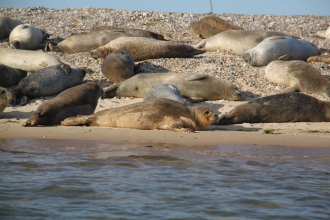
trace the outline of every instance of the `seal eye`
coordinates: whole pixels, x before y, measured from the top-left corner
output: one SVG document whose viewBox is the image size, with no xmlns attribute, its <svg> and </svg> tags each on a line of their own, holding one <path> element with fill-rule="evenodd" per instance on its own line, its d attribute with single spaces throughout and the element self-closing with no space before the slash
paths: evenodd
<svg viewBox="0 0 330 220">
<path fill-rule="evenodd" d="M 207 115 L 209 114 L 209 111 L 205 111 L 204 114 Z"/>
</svg>

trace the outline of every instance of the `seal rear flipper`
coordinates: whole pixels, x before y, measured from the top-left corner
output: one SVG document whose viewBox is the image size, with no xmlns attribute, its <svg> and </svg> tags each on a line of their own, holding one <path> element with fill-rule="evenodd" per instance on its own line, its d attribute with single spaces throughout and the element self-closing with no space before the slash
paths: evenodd
<svg viewBox="0 0 330 220">
<path fill-rule="evenodd" d="M 114 84 L 110 86 L 106 89 L 101 97 L 101 99 L 110 98 L 112 98 L 116 96 L 117 95 L 116 92 L 118 88 L 120 85 L 120 83 L 115 83 L 117 84 Z"/>
<path fill-rule="evenodd" d="M 56 45 L 59 43 L 55 42 L 47 42 L 45 46 L 45 51 L 47 52 L 51 51 L 58 52 L 62 52 L 62 50 Z"/>
<path fill-rule="evenodd" d="M 193 46 L 194 48 L 203 49 L 204 49 L 207 41 L 205 40 L 207 39 L 205 39 L 201 41 L 197 44 Z"/>
<path fill-rule="evenodd" d="M 15 41 L 10 42 L 12 48 L 15 49 L 20 49 L 20 42 L 15 40 Z"/>
<path fill-rule="evenodd" d="M 224 115 L 220 117 L 219 116 L 218 120 L 217 120 L 212 124 L 215 125 L 225 125 L 234 124 L 233 119 L 233 118 L 227 116 L 229 115 Z"/>
</svg>

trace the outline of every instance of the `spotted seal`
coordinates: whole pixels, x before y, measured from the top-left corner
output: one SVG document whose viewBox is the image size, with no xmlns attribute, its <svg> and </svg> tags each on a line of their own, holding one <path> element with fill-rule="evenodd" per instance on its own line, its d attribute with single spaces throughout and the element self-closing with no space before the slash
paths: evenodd
<svg viewBox="0 0 330 220">
<path fill-rule="evenodd" d="M 330 102 L 319 100 L 311 96 L 301 93 L 297 93 L 285 93 L 268 96 L 252 100 L 236 107 L 228 113 L 220 117 L 218 121 L 214 124 L 220 125 L 225 124 L 258 123 L 274 123 L 297 122 L 330 122 Z"/>
<path fill-rule="evenodd" d="M 287 61 L 276 60 L 271 62 L 266 66 L 265 71 L 265 76 L 270 82 L 289 87 L 280 91 L 281 93 L 288 92 L 292 92 L 299 91 L 307 93 L 314 93 L 321 94 L 326 96 L 330 96 L 330 81 L 323 77 L 321 73 L 315 68 L 311 65 L 304 61 L 297 60 Z"/>
<path fill-rule="evenodd" d="M 99 126 L 123 128 L 128 128 L 146 130 L 155 130 L 153 129 L 186 132 L 192 132 L 198 130 L 200 130 L 216 121 L 218 117 L 214 114 L 210 108 L 204 106 L 190 107 L 184 105 L 174 100 L 158 98 L 128 105 L 116 108 L 109 109 L 98 112 L 88 116 L 70 117 L 61 122 L 62 125 L 67 126 L 87 125 L 88 126 Z"/>
<path fill-rule="evenodd" d="M 97 105 L 98 100 L 103 93 L 102 88 L 97 84 L 93 82 L 88 82 L 83 84 L 72 87 L 65 90 L 59 94 L 54 98 L 43 103 L 38 107 L 27 121 L 22 125 L 25 126 L 52 125 L 60 124 L 60 122 L 66 118 L 79 115 L 86 115 L 93 114 Z"/>
</svg>

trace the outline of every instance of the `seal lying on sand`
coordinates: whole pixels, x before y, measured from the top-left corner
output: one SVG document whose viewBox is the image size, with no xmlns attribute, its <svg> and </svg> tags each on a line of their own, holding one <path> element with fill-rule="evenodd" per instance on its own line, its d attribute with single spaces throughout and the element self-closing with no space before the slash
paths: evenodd
<svg viewBox="0 0 330 220">
<path fill-rule="evenodd" d="M 307 62 L 311 63 L 314 62 L 323 62 L 329 64 L 330 64 L 330 54 L 322 54 L 318 56 L 312 56 L 307 59 Z"/>
<path fill-rule="evenodd" d="M 6 38 L 9 37 L 9 36 L 11 32 L 14 28 L 23 23 L 19 20 L 13 19 L 9 17 L 5 16 L 0 16 L 0 39 Z"/>
<path fill-rule="evenodd" d="M 61 122 L 62 125 L 69 126 L 83 125 L 94 126 L 101 126 L 123 128 L 128 128 L 146 130 L 152 130 L 156 129 L 163 130 L 167 130 L 185 132 L 192 132 L 203 128 L 215 122 L 218 118 L 216 114 L 214 114 L 210 108 L 202 106 L 194 107 L 188 107 L 178 102 L 168 99 L 160 99 L 154 99 L 128 105 L 116 108 L 109 109 L 98 112 L 88 116 L 70 117 Z"/>
<path fill-rule="evenodd" d="M 115 83 L 119 83 L 133 76 L 134 74 L 134 63 L 133 59 L 128 53 L 124 52 L 119 52 L 121 53 L 112 53 L 107 56 L 103 62 L 101 66 L 101 71 L 104 76 L 111 81 Z"/>
<path fill-rule="evenodd" d="M 165 98 L 180 102 L 180 103 L 185 104 L 186 104 L 186 102 L 181 96 L 180 90 L 174 85 L 172 84 L 161 84 L 153 87 L 146 93 L 144 97 L 144 101 L 159 98 Z"/>
<path fill-rule="evenodd" d="M 7 90 L 6 88 L 0 87 L 0 114 L 4 111 L 7 105 L 11 102 L 12 98 L 12 93 Z"/>
<path fill-rule="evenodd" d="M 244 53 L 242 57 L 244 61 L 254 66 L 264 66 L 275 60 L 302 60 L 306 61 L 310 56 L 320 55 L 320 51 L 317 46 L 310 42 L 302 39 L 296 39 L 292 37 L 273 36 L 265 39 L 256 46 L 248 50 Z"/>
<path fill-rule="evenodd" d="M 0 48 L 0 63 L 10 67 L 19 69 L 30 72 L 34 72 L 49 66 L 57 65 L 58 64 L 62 64 L 62 62 L 56 57 L 52 55 L 42 51 L 34 51 L 24 50 L 5 48 Z"/>
<path fill-rule="evenodd" d="M 12 48 L 17 49 L 31 50 L 42 49 L 46 46 L 45 40 L 49 37 L 49 34 L 44 32 L 37 28 L 31 25 L 27 24 L 20 24 L 14 28 L 10 34 L 9 39 L 10 44 Z"/>
<path fill-rule="evenodd" d="M 189 25 L 188 29 L 190 34 L 193 38 L 208 38 L 226 30 L 243 30 L 243 28 L 232 24 L 214 15 L 208 15 L 198 21 L 193 22 Z"/>
<path fill-rule="evenodd" d="M 114 85 L 116 86 L 111 86 L 105 90 L 105 95 L 101 98 L 112 98 L 114 94 L 119 96 L 132 97 L 130 96 L 143 98 L 148 91 L 154 86 L 161 84 L 172 84 L 179 88 L 182 96 L 188 99 L 193 101 L 216 100 L 224 99 L 229 100 L 240 100 L 241 94 L 237 87 L 231 84 L 218 80 L 213 77 L 206 74 L 177 73 L 149 73 L 147 74 L 138 74 L 124 81 L 120 84 Z"/>
<path fill-rule="evenodd" d="M 273 95 L 256 99 L 236 107 L 231 111 L 220 118 L 215 124 L 219 125 L 228 124 L 255 123 L 273 123 L 296 122 L 330 122 L 330 102 L 320 100 L 302 93 L 284 93 L 282 94 Z"/>
<path fill-rule="evenodd" d="M 265 76 L 270 82 L 289 87 L 279 92 L 283 93 L 286 92 L 292 92 L 299 91 L 307 93 L 316 93 L 321 94 L 326 96 L 330 96 L 330 81 L 323 77 L 321 73 L 311 65 L 303 61 L 297 60 L 289 61 L 285 61 L 277 60 L 269 63 L 265 69 Z"/>
<path fill-rule="evenodd" d="M 2 64 L 0 64 L 0 86 L 5 87 L 16 85 L 18 84 L 20 80 L 27 76 L 27 72 L 23 70 L 12 68 Z"/>
<path fill-rule="evenodd" d="M 97 59 L 101 62 L 111 53 L 119 53 L 124 51 L 130 54 L 135 62 L 149 59 L 166 58 L 187 58 L 196 55 L 204 53 L 206 51 L 197 49 L 185 44 L 176 42 L 155 40 L 151 38 L 139 37 L 122 37 L 114 40 L 103 46 L 91 51 L 90 53 L 93 58 Z"/>
<path fill-rule="evenodd" d="M 324 38 L 328 40 L 330 40 L 330 26 L 329 26 L 326 31 L 317 31 L 316 34 L 318 37 Z"/>
<path fill-rule="evenodd" d="M 99 31 L 94 31 L 89 33 L 73 35 L 58 43 L 56 42 L 48 42 L 45 48 L 46 51 L 51 51 L 67 53 L 69 54 L 81 52 L 89 52 L 92 50 L 96 49 L 101 46 L 105 45 L 111 41 L 120 37 L 132 37 L 133 35 L 127 33 L 122 31 L 110 30 L 101 30 Z"/>
<path fill-rule="evenodd" d="M 24 126 L 52 125 L 58 124 L 66 118 L 79 115 L 86 115 L 93 114 L 95 109 L 97 105 L 98 100 L 103 93 L 103 90 L 96 83 L 92 82 L 88 82 L 83 84 L 66 89 L 54 98 L 41 104 L 31 116 L 23 125 Z"/>
<path fill-rule="evenodd" d="M 51 66 L 40 70 L 29 75 L 20 81 L 16 88 L 12 91 L 14 98 L 13 103 L 16 104 L 20 101 L 20 104 L 23 105 L 27 104 L 28 100 L 34 98 L 44 96 L 48 96 L 55 95 L 59 93 L 68 88 L 81 84 L 85 75 L 85 69 L 72 68 L 66 64 L 61 64 L 59 65 Z"/>
<path fill-rule="evenodd" d="M 273 31 L 257 30 L 228 30 L 203 40 L 198 43 L 195 47 L 201 49 L 208 51 L 213 51 L 222 50 L 227 51 L 233 54 L 239 55 L 243 55 L 245 51 L 252 48 L 256 46 L 263 40 L 268 37 L 273 36 L 291 36 L 285 33 Z"/>
</svg>

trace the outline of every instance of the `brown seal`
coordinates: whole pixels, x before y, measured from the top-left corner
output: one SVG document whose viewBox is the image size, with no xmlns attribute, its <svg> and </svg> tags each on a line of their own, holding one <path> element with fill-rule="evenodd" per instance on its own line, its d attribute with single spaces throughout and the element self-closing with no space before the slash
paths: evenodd
<svg viewBox="0 0 330 220">
<path fill-rule="evenodd" d="M 203 128 L 215 122 L 218 118 L 216 114 L 214 114 L 210 108 L 204 106 L 190 107 L 184 105 L 176 101 L 168 99 L 160 99 L 154 99 L 132 104 L 116 108 L 109 109 L 98 112 L 88 116 L 70 117 L 61 122 L 62 125 L 69 126 L 85 125 L 92 126 L 99 126 L 123 128 L 128 128 L 146 130 L 155 130 L 153 129 L 187 132 L 192 132 Z"/>
<path fill-rule="evenodd" d="M 323 62 L 329 64 L 330 64 L 330 54 L 323 54 L 316 56 L 312 56 L 307 59 L 307 62 L 311 63 L 314 62 Z"/>
<path fill-rule="evenodd" d="M 104 76 L 111 81 L 115 83 L 119 83 L 133 76 L 134 74 L 134 63 L 133 59 L 128 53 L 124 52 L 119 52 L 121 53 L 111 53 L 106 57 L 101 66 L 101 71 Z"/>
<path fill-rule="evenodd" d="M 21 79 L 22 80 L 25 77 L 27 76 L 27 71 L 22 70 L 14 68 L 12 68 L 2 64 L 0 64 L 0 86 L 5 87 L 11 86 L 13 85 L 17 85 Z"/>
<path fill-rule="evenodd" d="M 330 81 L 323 77 L 321 73 L 315 68 L 311 65 L 304 61 L 297 60 L 287 61 L 276 60 L 271 62 L 266 66 L 265 71 L 265 76 L 270 82 L 278 84 L 283 86 L 287 86 L 288 88 L 281 90 L 279 93 L 300 91 L 300 92 L 321 94 L 326 96 L 330 96 Z"/>
<path fill-rule="evenodd" d="M 230 23 L 214 15 L 208 15 L 198 21 L 193 22 L 189 25 L 188 29 L 190 34 L 193 38 L 201 38 L 205 39 L 227 30 L 243 30 L 243 28 Z"/>
<path fill-rule="evenodd" d="M 186 58 L 191 57 L 195 55 L 201 54 L 205 52 L 204 50 L 200 50 L 188 45 L 181 43 L 169 41 L 164 41 L 156 40 L 151 38 L 139 37 L 122 37 L 114 40 L 103 46 L 91 51 L 90 53 L 93 58 L 97 59 L 101 62 L 111 53 L 119 53 L 124 51 L 130 54 L 135 62 L 149 59 L 166 58 Z"/>
<path fill-rule="evenodd" d="M 0 114 L 4 111 L 7 105 L 11 102 L 13 97 L 12 98 L 12 93 L 7 90 L 7 89 L 0 86 Z"/>
<path fill-rule="evenodd" d="M 104 96 L 101 98 L 112 98 L 114 94 L 117 96 L 132 97 L 130 96 L 143 98 L 148 91 L 154 86 L 161 84 L 172 84 L 176 86 L 180 91 L 182 96 L 190 100 L 194 101 L 217 100 L 223 99 L 235 101 L 241 99 L 241 94 L 236 86 L 226 82 L 221 81 L 209 75 L 205 74 L 177 73 L 153 73 L 144 74 L 140 73 L 126 80 L 121 83 L 114 86 L 111 86 L 105 90 Z"/>
<path fill-rule="evenodd" d="M 23 125 L 24 126 L 52 125 L 58 124 L 66 118 L 79 115 L 86 115 L 93 114 L 95 109 L 97 105 L 98 100 L 103 93 L 102 88 L 97 84 L 93 82 L 88 82 L 83 84 L 69 88 L 60 93 L 56 97 L 41 104 L 31 116 Z"/>
<path fill-rule="evenodd" d="M 282 94 L 272 95 L 252 100 L 244 104 L 238 106 L 228 113 L 221 117 L 219 119 L 215 124 L 219 125 L 228 124 L 255 123 L 274 123 L 297 122 L 330 122 L 330 102 L 326 101 L 322 101 L 302 93 L 284 93 Z"/>
<path fill-rule="evenodd" d="M 11 32 L 14 28 L 23 23 L 19 20 L 13 19 L 9 17 L 5 16 L 0 16 L 0 39 L 7 38 L 8 38 Z"/>
</svg>

